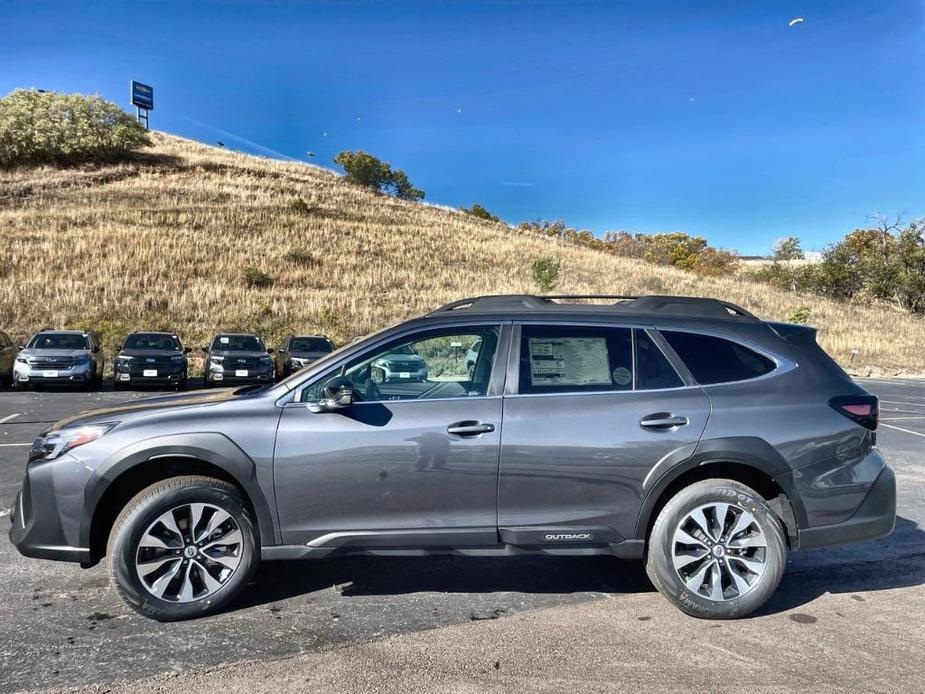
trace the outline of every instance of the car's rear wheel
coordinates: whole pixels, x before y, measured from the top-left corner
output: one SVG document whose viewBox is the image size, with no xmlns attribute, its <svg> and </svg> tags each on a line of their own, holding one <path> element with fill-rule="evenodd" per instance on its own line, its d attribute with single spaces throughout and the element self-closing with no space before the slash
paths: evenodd
<svg viewBox="0 0 925 694">
<path fill-rule="evenodd" d="M 161 481 L 143 490 L 126 505 L 114 524 L 108 550 L 113 585 L 126 603 L 141 614 L 162 621 L 172 621 L 201 616 L 214 612 L 234 599 L 248 583 L 259 563 L 259 545 L 252 516 L 238 489 L 228 482 L 203 476 L 183 476 Z"/>
<path fill-rule="evenodd" d="M 668 501 L 657 517 L 649 537 L 647 563 L 647 572 L 655 587 L 670 601 L 687 614 L 700 618 L 729 619 L 745 616 L 762 606 L 776 590 L 785 569 L 786 545 L 780 522 L 761 495 L 741 483 L 724 479 L 711 479 L 695 483 L 683 489 Z"/>
</svg>

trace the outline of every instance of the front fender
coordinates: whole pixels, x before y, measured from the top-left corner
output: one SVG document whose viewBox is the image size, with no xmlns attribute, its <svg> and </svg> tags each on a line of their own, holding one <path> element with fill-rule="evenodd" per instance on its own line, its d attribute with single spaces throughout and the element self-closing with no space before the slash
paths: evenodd
<svg viewBox="0 0 925 694">
<path fill-rule="evenodd" d="M 213 432 L 201 432 L 159 436 L 134 442 L 110 455 L 94 472 L 87 484 L 85 494 L 85 508 L 95 509 L 112 483 L 124 473 L 137 466 L 161 459 L 189 458 L 206 462 L 222 469 L 234 479 L 248 496 L 256 513 L 262 545 L 278 544 L 271 512 L 257 479 L 255 462 L 246 453 L 224 434 Z M 81 521 L 80 538 L 81 546 L 90 546 L 92 514 L 84 514 Z"/>
</svg>

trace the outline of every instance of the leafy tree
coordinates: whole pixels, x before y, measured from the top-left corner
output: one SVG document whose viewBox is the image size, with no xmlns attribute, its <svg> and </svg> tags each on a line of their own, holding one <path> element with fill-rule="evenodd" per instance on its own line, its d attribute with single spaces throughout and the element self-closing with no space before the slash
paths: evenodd
<svg viewBox="0 0 925 694">
<path fill-rule="evenodd" d="M 499 217 L 491 213 L 484 207 L 476 203 L 469 208 L 461 208 L 466 212 L 471 215 L 478 218 L 493 222 L 500 222 L 501 220 Z"/>
<path fill-rule="evenodd" d="M 388 162 L 383 162 L 371 154 L 360 151 L 342 151 L 336 155 L 333 161 L 345 170 L 345 181 L 369 188 L 381 193 L 392 194 L 401 199 L 410 200 L 419 200 L 424 198 L 424 192 L 411 184 L 406 174 L 402 170 L 392 169 Z"/>
<path fill-rule="evenodd" d="M 0 99 L 0 168 L 48 164 L 65 165 L 95 161 L 116 161 L 127 158 L 133 151 L 153 144 L 144 128 L 131 116 L 114 104 L 97 96 L 71 95 L 27 89 L 19 89 Z"/>
<path fill-rule="evenodd" d="M 790 260 L 803 259 L 805 256 L 801 247 L 801 243 L 798 237 L 788 236 L 777 240 L 772 249 L 772 257 L 774 261 L 786 261 Z"/>
<path fill-rule="evenodd" d="M 560 262 L 558 258 L 551 256 L 539 256 L 534 258 L 531 264 L 531 276 L 542 294 L 549 291 L 558 283 L 560 268 Z"/>
</svg>

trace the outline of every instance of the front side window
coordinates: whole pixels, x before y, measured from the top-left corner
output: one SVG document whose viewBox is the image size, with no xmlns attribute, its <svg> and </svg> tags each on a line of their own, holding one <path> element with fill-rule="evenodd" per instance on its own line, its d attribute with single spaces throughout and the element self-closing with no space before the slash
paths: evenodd
<svg viewBox="0 0 925 694">
<path fill-rule="evenodd" d="M 390 401 L 447 398 L 483 397 L 487 393 L 500 334 L 499 326 L 471 327 L 430 330 L 409 337 L 401 338 L 347 362 L 340 372 L 352 380 L 359 401 Z M 319 401 L 324 383 L 333 376 L 329 374 L 305 389 L 300 400 L 304 402 Z M 473 359 L 470 347 L 478 340 L 481 346 Z"/>
<path fill-rule="evenodd" d="M 772 360 L 750 349 L 732 341 L 711 335 L 663 330 L 661 333 L 689 370 L 697 382 L 702 385 L 739 381 L 759 377 L 773 370 L 776 366 Z"/>
<path fill-rule="evenodd" d="M 26 347 L 33 349 L 86 350 L 92 348 L 88 335 L 67 333 L 37 333 Z"/>
</svg>

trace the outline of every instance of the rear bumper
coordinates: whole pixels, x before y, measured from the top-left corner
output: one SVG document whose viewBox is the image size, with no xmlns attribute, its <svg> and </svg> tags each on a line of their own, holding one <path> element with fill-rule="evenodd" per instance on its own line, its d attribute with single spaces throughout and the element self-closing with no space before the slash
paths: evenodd
<svg viewBox="0 0 925 694">
<path fill-rule="evenodd" d="M 798 530 L 798 548 L 802 550 L 878 538 L 891 534 L 895 526 L 896 506 L 896 484 L 894 472 L 888 467 L 884 467 L 871 487 L 868 493 L 853 515 L 847 520 L 837 523 Z"/>
</svg>

